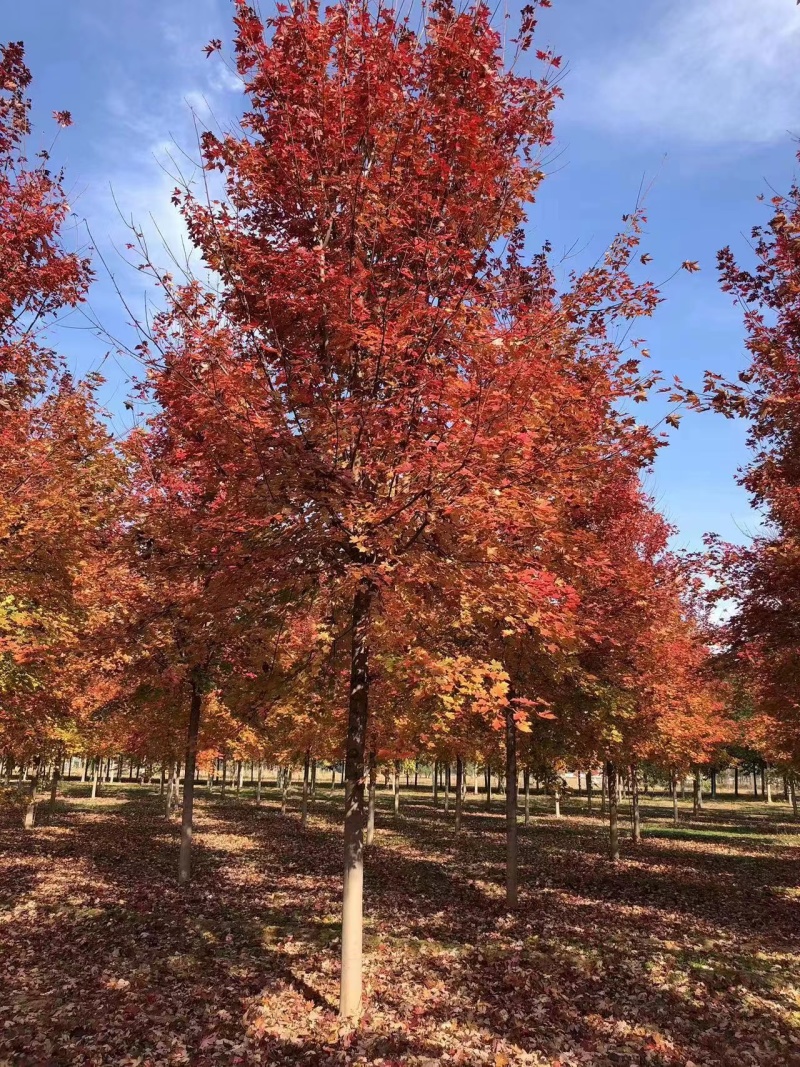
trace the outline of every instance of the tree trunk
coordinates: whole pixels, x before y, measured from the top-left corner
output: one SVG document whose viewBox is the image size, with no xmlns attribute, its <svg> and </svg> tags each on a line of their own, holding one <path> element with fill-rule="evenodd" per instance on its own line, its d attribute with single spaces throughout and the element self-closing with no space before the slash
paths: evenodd
<svg viewBox="0 0 800 1067">
<path fill-rule="evenodd" d="M 445 791 L 444 800 L 444 809 L 445 815 L 449 810 L 450 780 L 450 764 L 448 760 L 444 773 L 444 787 Z"/>
<path fill-rule="evenodd" d="M 755 765 L 753 765 L 752 773 L 753 795 L 755 799 L 758 799 L 758 790 L 757 771 Z"/>
<path fill-rule="evenodd" d="M 61 776 L 62 764 L 62 757 L 60 749 L 54 760 L 50 788 L 50 805 L 51 809 L 55 807 L 57 801 L 58 789 Z"/>
<path fill-rule="evenodd" d="M 354 1018 L 360 1016 L 362 1003 L 363 885 L 364 814 L 364 773 L 365 751 L 368 722 L 369 668 L 369 618 L 374 592 L 371 581 L 361 577 L 354 596 L 352 633 L 351 672 L 346 749 L 345 782 L 344 860 L 342 922 L 340 1013 L 343 1018 Z"/>
<path fill-rule="evenodd" d="M 517 836 L 517 777 L 516 754 L 516 727 L 512 705 L 509 703 L 506 708 L 505 715 L 506 749 L 506 844 L 507 857 L 506 872 L 506 903 L 509 908 L 516 908 L 518 901 L 518 884 L 517 869 L 518 859 Z"/>
<path fill-rule="evenodd" d="M 315 802 L 316 798 L 316 787 L 317 765 L 317 759 L 313 758 L 311 762 L 311 773 L 310 794 L 312 802 Z"/>
<path fill-rule="evenodd" d="M 437 809 L 438 797 L 438 760 L 435 760 L 433 767 L 432 794 L 432 800 L 434 809 Z"/>
<path fill-rule="evenodd" d="M 101 761 L 99 759 L 95 758 L 93 762 L 93 773 L 91 793 L 91 799 L 93 800 L 97 798 L 97 793 Z"/>
<path fill-rule="evenodd" d="M 369 767 L 368 790 L 368 805 L 367 818 L 366 845 L 371 846 L 374 840 L 375 828 L 376 800 L 377 774 L 376 754 L 372 749 L 369 754 L 368 767 Z"/>
<path fill-rule="evenodd" d="M 525 767 L 523 774 L 524 792 L 524 825 L 528 826 L 530 823 L 530 771 L 529 767 Z"/>
<path fill-rule="evenodd" d="M 766 764 L 762 762 L 761 771 L 761 793 L 762 799 L 766 799 L 766 781 L 767 777 L 766 772 Z"/>
<path fill-rule="evenodd" d="M 798 801 L 796 785 L 796 777 L 793 769 L 789 774 L 789 788 L 791 801 L 793 812 L 793 817 L 796 821 L 798 817 Z"/>
<path fill-rule="evenodd" d="M 739 799 L 739 771 L 738 767 L 734 767 L 734 793 L 735 799 Z"/>
<path fill-rule="evenodd" d="M 641 819 L 639 797 L 639 789 L 638 770 L 635 766 L 631 768 L 631 792 L 632 814 L 632 839 L 634 845 L 640 845 L 642 840 L 641 825 Z"/>
<path fill-rule="evenodd" d="M 166 797 L 164 803 L 164 815 L 167 819 L 171 818 L 173 810 L 176 805 L 177 799 L 177 786 L 176 763 L 173 758 L 169 763 Z"/>
<path fill-rule="evenodd" d="M 592 802 L 593 798 L 592 791 L 592 775 L 590 770 L 586 770 L 587 808 L 588 813 L 591 814 L 592 810 Z"/>
<path fill-rule="evenodd" d="M 717 771 L 713 768 L 710 773 L 710 795 L 712 799 L 716 799 L 717 793 Z"/>
<path fill-rule="evenodd" d="M 24 819 L 24 827 L 26 830 L 34 828 L 35 823 L 35 819 L 37 796 L 41 766 L 42 762 L 38 756 L 34 761 L 34 767 L 30 787 L 28 803 L 26 809 Z"/>
<path fill-rule="evenodd" d="M 159 796 L 163 797 L 165 791 L 166 769 L 165 765 L 162 761 L 160 771 L 160 779 Z"/>
<path fill-rule="evenodd" d="M 243 783 L 243 775 L 244 771 L 243 760 L 237 760 L 236 773 L 236 792 L 237 798 L 240 796 Z"/>
<path fill-rule="evenodd" d="M 84 756 L 82 760 L 81 782 L 85 783 L 87 779 L 88 769 L 88 757 Z"/>
<path fill-rule="evenodd" d="M 606 768 L 605 767 L 601 773 L 601 817 L 604 817 L 606 813 L 606 804 L 608 788 Z"/>
<path fill-rule="evenodd" d="M 556 774 L 554 781 L 553 789 L 554 801 L 554 815 L 557 819 L 561 817 L 561 810 L 560 806 L 561 796 L 561 785 L 559 776 Z"/>
<path fill-rule="evenodd" d="M 304 828 L 307 824 L 308 806 L 308 801 L 310 782 L 310 753 L 307 749 L 304 760 L 303 781 L 301 808 L 301 824 Z"/>
<path fill-rule="evenodd" d="M 770 769 L 768 764 L 765 764 L 764 773 L 764 783 L 765 787 L 764 792 L 767 804 L 773 804 L 772 787 L 772 783 L 770 775 Z"/>
<path fill-rule="evenodd" d="M 258 765 L 256 787 L 256 803 L 261 804 L 262 794 L 263 766 L 262 761 L 259 759 Z"/>
<path fill-rule="evenodd" d="M 703 808 L 702 785 L 701 774 L 699 768 L 696 767 L 694 777 L 693 802 L 693 812 L 695 816 Z"/>
<path fill-rule="evenodd" d="M 462 822 L 463 796 L 464 774 L 464 761 L 459 754 L 456 758 L 456 786 L 455 809 L 455 837 L 460 834 Z"/>
<path fill-rule="evenodd" d="M 673 770 L 671 773 L 671 786 L 673 810 L 673 826 L 678 828 L 679 822 L 678 795 L 678 786 L 677 773 Z"/>
<path fill-rule="evenodd" d="M 396 821 L 399 817 L 400 807 L 400 782 L 401 760 L 395 760 L 394 765 L 394 817 Z"/>
<path fill-rule="evenodd" d="M 179 884 L 189 884 L 191 877 L 191 853 L 193 822 L 193 809 L 196 762 L 202 703 L 202 695 L 198 673 L 193 671 L 191 679 L 191 697 L 186 750 L 180 849 L 179 860 Z"/>
<path fill-rule="evenodd" d="M 610 760 L 606 764 L 605 776 L 607 787 L 607 794 L 609 814 L 609 853 L 611 861 L 616 862 L 620 859 L 618 821 L 618 781 L 616 764 Z"/>
<path fill-rule="evenodd" d="M 485 770 L 485 782 L 486 800 L 485 805 L 487 813 L 491 811 L 492 786 L 491 775 L 491 768 L 489 764 L 487 764 Z"/>
</svg>

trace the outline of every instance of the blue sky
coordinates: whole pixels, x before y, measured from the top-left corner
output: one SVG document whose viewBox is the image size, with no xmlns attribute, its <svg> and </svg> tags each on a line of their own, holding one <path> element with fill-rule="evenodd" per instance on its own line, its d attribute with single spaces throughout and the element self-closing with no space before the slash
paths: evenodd
<svg viewBox="0 0 800 1067">
<path fill-rule="evenodd" d="M 646 249 L 653 255 L 652 276 L 657 282 L 671 275 L 684 259 L 700 261 L 699 275 L 680 273 L 664 287 L 665 304 L 638 332 L 646 337 L 654 366 L 689 383 L 699 384 L 704 368 L 734 375 L 744 361 L 740 317 L 716 285 L 714 253 L 729 242 L 746 257 L 748 231 L 767 214 L 755 197 L 773 187 L 784 191 L 797 168 L 793 136 L 800 133 L 800 9 L 793 0 L 556 0 L 543 14 L 537 43 L 565 57 L 564 100 L 556 115 L 557 144 L 550 154 L 547 180 L 531 216 L 531 245 L 550 239 L 556 252 L 574 248 L 570 266 L 588 265 L 601 253 L 625 213 L 632 209 L 642 182 L 649 187 Z M 207 61 L 201 49 L 212 38 L 230 39 L 230 0 L 27 0 L 0 0 L 0 37 L 24 40 L 34 77 L 33 95 L 38 131 L 46 144 L 50 111 L 70 109 L 76 125 L 59 136 L 54 157 L 65 166 L 75 225 L 69 241 L 86 244 L 82 219 L 88 219 L 94 241 L 132 306 L 140 311 L 144 297 L 141 281 L 120 252 L 128 238 L 120 212 L 144 227 L 157 254 L 161 238 L 180 255 L 183 232 L 168 203 L 175 168 L 190 176 L 197 153 L 193 111 L 201 124 L 227 123 L 242 110 L 241 90 L 233 73 L 216 56 Z M 698 547 L 705 530 L 738 540 L 758 526 L 734 475 L 746 458 L 744 426 L 712 415 L 687 415 L 647 482 L 664 513 L 680 528 L 674 542 L 680 547 Z M 109 347 L 92 336 L 83 317 L 73 314 L 58 327 L 57 342 L 79 372 L 98 365 Z M 121 433 L 134 417 L 123 405 L 132 367 L 109 356 L 101 366 L 109 381 L 104 395 Z M 112 333 L 126 334 L 126 317 L 100 264 L 91 309 Z"/>
</svg>

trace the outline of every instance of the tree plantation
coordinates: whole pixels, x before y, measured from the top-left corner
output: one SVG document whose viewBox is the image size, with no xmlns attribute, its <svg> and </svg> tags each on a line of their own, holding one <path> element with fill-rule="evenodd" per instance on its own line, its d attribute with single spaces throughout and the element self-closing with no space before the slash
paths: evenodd
<svg viewBox="0 0 800 1067">
<path fill-rule="evenodd" d="M 554 159 L 556 108 L 565 90 L 562 60 L 540 38 L 541 1 L 514 14 L 442 0 L 401 11 L 366 1 L 257 8 L 234 0 L 231 47 L 214 38 L 204 51 L 237 85 L 237 121 L 199 123 L 190 176 L 169 175 L 187 254 L 157 253 L 134 221 L 128 247 L 146 292 L 137 304 L 113 279 L 127 334 L 105 324 L 91 297 L 108 264 L 77 217 L 70 177 L 52 161 L 72 134 L 70 112 L 39 116 L 23 44 L 4 44 L 0 65 L 0 1065 L 322 1064 L 661 1065 L 800 1064 L 800 825 L 800 187 L 774 194 L 748 244 L 735 230 L 718 258 L 718 284 L 744 328 L 746 365 L 739 377 L 719 373 L 712 351 L 689 385 L 651 368 L 645 335 L 669 308 L 669 282 L 653 283 L 644 198 L 593 263 L 556 255 L 535 222 Z M 685 412 L 700 423 L 745 419 L 749 459 L 738 478 L 763 524 L 733 544 L 709 530 L 701 551 L 678 551 L 676 527 L 648 479 Z M 111 370 L 78 374 L 62 343 L 68 321 L 100 335 L 114 359 L 137 368 L 124 405 L 146 415 L 120 436 L 102 398 Z M 665 273 L 684 279 L 700 266 L 680 257 Z"/>
</svg>

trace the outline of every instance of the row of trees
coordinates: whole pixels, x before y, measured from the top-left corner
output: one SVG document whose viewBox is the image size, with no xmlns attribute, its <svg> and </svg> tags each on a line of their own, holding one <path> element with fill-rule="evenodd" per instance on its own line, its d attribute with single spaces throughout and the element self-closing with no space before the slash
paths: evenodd
<svg viewBox="0 0 800 1067">
<path fill-rule="evenodd" d="M 194 789 L 199 765 L 218 756 L 291 765 L 345 759 L 345 792 L 341 1012 L 351 1017 L 360 1011 L 365 781 L 377 762 L 419 758 L 454 763 L 458 799 L 467 761 L 502 768 L 506 784 L 507 903 L 517 902 L 518 771 L 552 774 L 562 765 L 605 768 L 611 814 L 611 855 L 617 859 L 616 784 L 621 770 L 647 763 L 672 778 L 712 759 L 721 746 L 742 737 L 727 708 L 751 709 L 750 685 L 711 660 L 699 577 L 667 549 L 670 530 L 639 481 L 665 437 L 629 413 L 658 385 L 632 332 L 660 300 L 651 282 L 640 279 L 642 214 L 634 214 L 598 264 L 560 280 L 548 248 L 526 255 L 524 229 L 551 134 L 559 57 L 538 51 L 536 78 L 505 67 L 489 10 L 480 4 L 463 10 L 438 0 L 416 33 L 387 9 L 345 3 L 326 10 L 299 3 L 264 23 L 243 1 L 236 4 L 235 56 L 249 106 L 235 132 L 203 136 L 204 195 L 185 185 L 173 195 L 208 279 L 161 272 L 140 241 L 143 266 L 164 293 L 162 311 L 139 329 L 140 399 L 153 407 L 146 427 L 114 443 L 94 402 L 96 379 L 76 384 L 41 335 L 51 317 L 83 300 L 92 276 L 89 261 L 64 249 L 58 234 L 68 214 L 59 175 L 26 159 L 28 74 L 19 45 L 5 47 L 0 68 L 0 271 L 9 281 L 0 297 L 0 747 L 13 765 L 80 752 L 98 758 L 124 752 L 169 768 L 170 791 L 180 761 L 184 778 L 179 880 L 190 881 Z M 526 8 L 516 44 L 518 56 L 531 48 L 536 19 Z M 773 746 L 769 723 L 769 760 L 793 767 L 795 749 Z"/>
</svg>

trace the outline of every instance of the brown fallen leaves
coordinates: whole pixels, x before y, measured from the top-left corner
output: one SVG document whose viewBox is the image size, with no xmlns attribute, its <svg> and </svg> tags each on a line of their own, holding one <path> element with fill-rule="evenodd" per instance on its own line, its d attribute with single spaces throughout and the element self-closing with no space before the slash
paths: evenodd
<svg viewBox="0 0 800 1067">
<path fill-rule="evenodd" d="M 361 1026 L 343 1025 L 337 1017 L 339 880 L 338 799 L 321 798 L 304 833 L 294 812 L 281 818 L 276 805 L 202 800 L 195 883 L 183 893 L 173 882 L 178 828 L 162 821 L 157 798 L 133 787 L 95 804 L 73 798 L 29 836 L 11 827 L 0 830 L 0 1064 L 143 1067 L 289 1064 L 532 1067 L 800 1064 L 800 1001 L 798 847 L 777 815 L 758 805 L 709 805 L 699 821 L 673 833 L 666 806 L 647 805 L 652 834 L 635 854 L 628 844 L 616 869 L 603 858 L 602 826 L 571 801 L 572 813 L 559 822 L 542 815 L 521 834 L 523 891 L 519 913 L 507 915 L 502 902 L 502 818 L 469 809 L 458 846 L 450 822 L 409 793 L 398 828 L 379 829 L 367 868 L 367 999 Z"/>
</svg>

